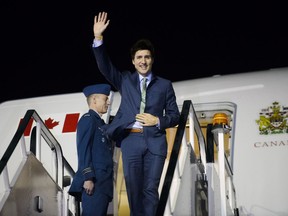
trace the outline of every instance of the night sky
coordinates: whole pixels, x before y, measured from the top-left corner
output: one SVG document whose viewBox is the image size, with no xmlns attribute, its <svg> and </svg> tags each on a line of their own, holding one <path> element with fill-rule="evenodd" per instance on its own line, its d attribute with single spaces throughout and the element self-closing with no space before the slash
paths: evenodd
<svg viewBox="0 0 288 216">
<path fill-rule="evenodd" d="M 56 0 L 44 1 L 2 0 L 0 4 L 1 52 L 1 90 L 0 103 L 4 101 L 24 98 L 80 92 L 87 85 L 96 83 L 107 82 L 98 70 L 91 48 L 93 37 L 93 26 L 94 16 L 101 11 L 107 11 L 110 24 L 104 34 L 105 43 L 112 60 L 119 69 L 128 69 L 134 71 L 129 52 L 131 46 L 138 38 L 149 38 L 155 46 L 156 56 L 152 71 L 162 77 L 175 81 L 205 77 L 215 75 L 248 72 L 288 66 L 287 52 L 288 48 L 288 15 L 286 7 L 272 3 L 266 5 L 262 2 L 232 4 L 201 1 L 176 1 L 172 3 L 152 1 L 126 1 L 98 0 L 66 1 Z"/>
</svg>

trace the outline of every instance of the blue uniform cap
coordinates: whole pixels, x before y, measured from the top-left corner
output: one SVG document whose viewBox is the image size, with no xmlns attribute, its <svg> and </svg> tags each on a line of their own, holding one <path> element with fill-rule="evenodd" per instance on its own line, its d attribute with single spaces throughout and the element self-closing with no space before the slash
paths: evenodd
<svg viewBox="0 0 288 216">
<path fill-rule="evenodd" d="M 111 86 L 107 84 L 94 84 L 96 85 L 91 85 L 84 88 L 83 91 L 84 95 L 87 97 L 92 94 L 104 94 L 108 96 L 110 95 Z"/>
</svg>

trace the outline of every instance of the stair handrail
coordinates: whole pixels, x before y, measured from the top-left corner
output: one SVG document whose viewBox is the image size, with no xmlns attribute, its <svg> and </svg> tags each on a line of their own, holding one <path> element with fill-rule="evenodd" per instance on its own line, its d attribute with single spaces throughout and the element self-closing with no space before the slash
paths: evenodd
<svg viewBox="0 0 288 216">
<path fill-rule="evenodd" d="M 185 133 L 184 133 L 187 123 L 188 118 L 191 121 L 188 123 L 192 124 L 191 120 L 193 121 L 195 133 L 196 133 L 199 144 L 199 151 L 200 153 L 199 164 L 203 164 L 201 171 L 203 175 L 206 174 L 206 150 L 205 146 L 206 146 L 204 137 L 202 132 L 201 127 L 197 118 L 196 113 L 191 100 L 184 100 L 183 104 L 177 129 L 174 141 L 173 147 L 171 151 L 170 158 L 168 166 L 160 196 L 159 204 L 157 210 L 157 215 L 164 215 L 166 204 L 168 200 L 169 195 L 175 169 L 177 163 L 178 157 L 182 142 L 183 137 Z"/>
</svg>

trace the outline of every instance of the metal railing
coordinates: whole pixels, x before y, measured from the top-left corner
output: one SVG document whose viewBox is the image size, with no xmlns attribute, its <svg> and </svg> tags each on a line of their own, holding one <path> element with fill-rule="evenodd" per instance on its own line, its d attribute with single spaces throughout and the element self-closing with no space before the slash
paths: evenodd
<svg viewBox="0 0 288 216">
<path fill-rule="evenodd" d="M 214 131 L 215 138 L 214 142 L 220 147 L 220 152 L 218 149 L 218 159 L 215 163 L 207 162 L 206 152 L 207 148 L 204 136 L 193 106 L 192 101 L 188 100 L 183 103 L 180 119 L 175 138 L 160 197 L 160 199 L 156 215 L 177 215 L 180 211 L 184 211 L 183 209 L 179 211 L 179 208 L 188 208 L 185 215 L 217 216 L 238 215 L 236 200 L 235 189 L 233 183 L 233 174 L 228 161 L 225 157 L 223 140 L 223 131 Z M 196 147 L 198 147 L 199 155 L 195 154 Z M 198 141 L 196 146 L 194 135 Z M 228 196 L 226 189 L 226 183 L 228 186 Z M 217 186 L 215 185 L 215 178 L 217 178 Z M 226 205 L 227 201 L 231 205 Z"/>
<path fill-rule="evenodd" d="M 63 191 L 64 187 L 70 185 L 70 177 L 74 176 L 75 172 L 63 155 L 62 151 L 61 146 L 47 127 L 38 114 L 35 110 L 28 110 L 25 115 L 21 122 L 10 143 L 2 157 L 0 163 L 0 175 L 3 180 L 4 188 L 1 189 L 2 194 L 4 194 L 0 199 L 0 212 L 11 190 L 17 179 L 17 175 L 23 166 L 29 154 L 33 153 L 40 162 L 42 162 L 41 153 L 41 149 L 43 145 L 47 144 L 52 153 L 55 167 L 55 169 L 53 169 L 53 173 L 49 173 L 55 182 Z M 21 154 L 18 159 L 23 161 L 19 163 L 19 167 L 13 168 L 19 171 L 14 172 L 14 176 L 11 176 L 12 171 L 9 170 L 9 161 L 13 155 L 17 148 L 20 148 Z M 34 128 L 30 136 L 30 149 L 27 149 L 28 144 L 25 141 L 24 134 L 27 127 L 32 124 L 33 119 L 36 126 Z M 68 209 L 64 209 L 61 215 L 68 215 Z M 64 176 L 64 169 L 68 175 Z M 64 206 L 68 206 L 68 204 L 64 202 Z M 76 201 L 75 205 L 78 206 L 79 205 Z"/>
</svg>

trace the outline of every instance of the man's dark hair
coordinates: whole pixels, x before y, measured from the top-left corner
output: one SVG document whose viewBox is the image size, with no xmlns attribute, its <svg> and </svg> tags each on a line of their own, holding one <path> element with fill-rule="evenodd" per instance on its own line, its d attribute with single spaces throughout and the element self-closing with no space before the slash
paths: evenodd
<svg viewBox="0 0 288 216">
<path fill-rule="evenodd" d="M 137 41 L 136 40 L 136 44 L 135 42 L 134 44 L 131 48 L 130 52 L 132 60 L 133 58 L 134 60 L 135 54 L 136 52 L 140 50 L 149 50 L 151 54 L 152 59 L 154 59 L 155 52 L 154 47 L 150 40 L 146 39 L 141 39 Z"/>
</svg>

